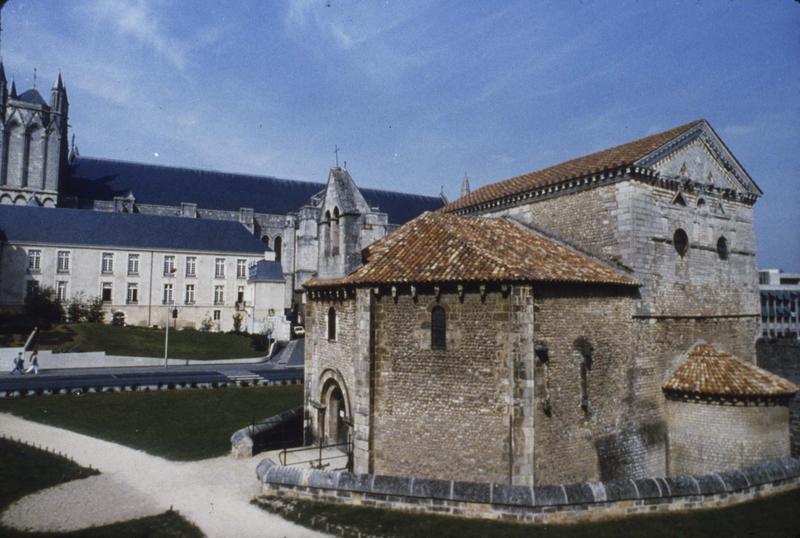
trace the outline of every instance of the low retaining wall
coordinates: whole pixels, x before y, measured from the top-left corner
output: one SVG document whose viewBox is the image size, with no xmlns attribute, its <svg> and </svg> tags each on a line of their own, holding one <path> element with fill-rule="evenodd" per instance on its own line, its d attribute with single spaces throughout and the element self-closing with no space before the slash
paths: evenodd
<svg viewBox="0 0 800 538">
<path fill-rule="evenodd" d="M 248 458 L 261 451 L 273 448 L 286 448 L 302 442 L 303 412 L 303 405 L 263 420 L 255 424 L 236 431 L 231 437 L 231 455 L 236 458 Z M 281 446 L 283 440 L 289 441 L 291 445 Z"/>
<path fill-rule="evenodd" d="M 327 502 L 368 506 L 407 511 L 446 514 L 488 519 L 506 519 L 542 523 L 560 523 L 597 520 L 624 516 L 633 513 L 645 513 L 717 507 L 743 502 L 770 493 L 800 488 L 800 459 L 787 458 L 737 470 L 694 476 L 621 480 L 563 485 L 528 486 L 421 479 L 318 470 L 279 465 L 267 458 L 257 466 L 257 475 L 262 484 L 262 495 L 317 500 Z"/>
</svg>

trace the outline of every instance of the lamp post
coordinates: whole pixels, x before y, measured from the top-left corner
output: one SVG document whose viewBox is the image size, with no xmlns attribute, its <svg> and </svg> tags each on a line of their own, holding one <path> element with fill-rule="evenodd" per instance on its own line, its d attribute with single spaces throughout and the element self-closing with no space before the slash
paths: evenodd
<svg viewBox="0 0 800 538">
<path fill-rule="evenodd" d="M 168 366 L 168 346 L 169 330 L 170 320 L 172 316 L 172 307 L 174 302 L 171 298 L 165 297 L 164 298 L 167 308 L 167 316 L 165 324 L 165 334 L 164 357 L 164 367 L 167 368 Z M 176 268 L 172 267 L 169 271 L 168 275 L 172 276 L 176 272 Z M 173 293 L 174 295 L 174 288 Z"/>
</svg>

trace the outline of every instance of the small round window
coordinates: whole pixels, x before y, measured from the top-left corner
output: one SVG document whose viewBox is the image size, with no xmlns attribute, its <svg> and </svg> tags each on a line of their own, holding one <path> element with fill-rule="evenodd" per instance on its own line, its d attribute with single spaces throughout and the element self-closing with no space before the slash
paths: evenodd
<svg viewBox="0 0 800 538">
<path fill-rule="evenodd" d="M 727 239 L 723 236 L 718 239 L 716 248 L 719 258 L 723 260 L 727 260 L 729 252 Z"/>
<path fill-rule="evenodd" d="M 689 242 L 688 237 L 686 233 L 683 229 L 677 229 L 673 236 L 673 245 L 676 251 L 681 257 L 685 256 L 688 251 L 689 246 Z"/>
</svg>

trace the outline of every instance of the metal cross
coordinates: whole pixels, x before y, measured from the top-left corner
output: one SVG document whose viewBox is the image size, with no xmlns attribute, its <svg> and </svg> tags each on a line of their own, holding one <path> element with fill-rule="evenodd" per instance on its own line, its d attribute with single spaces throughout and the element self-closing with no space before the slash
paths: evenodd
<svg viewBox="0 0 800 538">
<path fill-rule="evenodd" d="M 338 155 L 339 150 L 338 145 L 335 145 L 335 150 L 334 152 L 336 156 L 336 164 L 337 168 L 339 166 Z"/>
</svg>

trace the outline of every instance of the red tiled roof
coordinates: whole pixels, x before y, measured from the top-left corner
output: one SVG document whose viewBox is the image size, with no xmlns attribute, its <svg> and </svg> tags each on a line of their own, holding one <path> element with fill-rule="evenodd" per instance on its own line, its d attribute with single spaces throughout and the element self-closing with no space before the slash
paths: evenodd
<svg viewBox="0 0 800 538">
<path fill-rule="evenodd" d="M 724 351 L 720 351 L 708 344 L 697 344 L 662 388 L 666 392 L 671 392 L 709 396 L 750 397 L 790 396 L 800 390 L 798 386 L 749 362 L 744 361 Z"/>
<path fill-rule="evenodd" d="M 637 282 L 623 272 L 594 259 L 507 219 L 462 217 L 440 213 L 425 213 L 366 249 L 367 262 L 344 279 L 330 280 L 312 280 L 306 283 L 307 287 L 355 284 L 513 281 L 567 282 L 611 284 L 637 286 Z"/>
<path fill-rule="evenodd" d="M 572 179 L 629 166 L 705 120 L 700 119 L 678 127 L 624 144 L 574 159 L 552 166 L 481 187 L 445 206 L 441 211 L 450 212 L 513 195 L 519 194 Z"/>
</svg>

